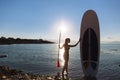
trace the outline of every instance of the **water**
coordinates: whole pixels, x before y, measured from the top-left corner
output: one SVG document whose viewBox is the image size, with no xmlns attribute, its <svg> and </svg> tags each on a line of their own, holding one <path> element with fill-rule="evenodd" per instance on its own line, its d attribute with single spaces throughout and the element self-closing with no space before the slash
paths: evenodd
<svg viewBox="0 0 120 80">
<path fill-rule="evenodd" d="M 20 70 L 24 70 L 22 71 L 32 73 L 47 74 L 56 75 L 58 71 L 60 71 L 62 70 L 62 66 L 60 69 L 57 69 L 56 65 L 58 49 L 56 48 L 58 47 L 57 44 L 16 44 L 12 45 L 0 45 L 0 54 L 6 54 L 9 56 L 5 58 L 0 58 L 0 65 L 4 65 Z M 102 44 L 101 47 L 100 62 L 99 67 L 99 71 L 97 75 L 97 80 L 119 80 L 120 78 L 120 66 L 119 68 L 120 62 L 120 45 L 116 44 Z M 70 50 L 69 70 L 69 74 L 72 79 L 81 79 L 83 76 L 82 68 L 81 67 L 79 46 L 72 48 Z"/>
</svg>

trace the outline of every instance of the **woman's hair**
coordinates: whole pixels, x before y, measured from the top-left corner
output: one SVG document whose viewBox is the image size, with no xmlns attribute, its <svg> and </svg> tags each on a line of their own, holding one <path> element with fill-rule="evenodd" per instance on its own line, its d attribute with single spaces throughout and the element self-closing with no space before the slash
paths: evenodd
<svg viewBox="0 0 120 80">
<path fill-rule="evenodd" d="M 66 38 L 65 41 L 65 43 L 69 43 L 70 42 L 70 38 Z"/>
</svg>

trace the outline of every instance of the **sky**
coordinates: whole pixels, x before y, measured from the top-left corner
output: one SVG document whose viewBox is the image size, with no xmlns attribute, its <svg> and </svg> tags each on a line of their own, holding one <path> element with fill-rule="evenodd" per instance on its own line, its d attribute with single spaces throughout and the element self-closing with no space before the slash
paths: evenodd
<svg viewBox="0 0 120 80">
<path fill-rule="evenodd" d="M 100 30 L 101 41 L 108 41 L 106 42 L 113 41 L 120 41 L 120 0 L 0 0 L 0 36 L 11 37 L 17 38 L 17 37 L 21 38 L 40 39 L 40 38 L 48 40 L 58 40 L 59 36 L 59 32 L 60 32 L 59 28 L 60 26 L 64 26 L 65 30 L 62 30 L 62 34 L 61 38 L 62 40 L 66 38 L 67 37 L 71 38 L 71 40 L 78 40 L 80 36 L 80 28 L 82 17 L 85 12 L 90 9 L 94 10 L 97 14 L 99 20 Z"/>
</svg>

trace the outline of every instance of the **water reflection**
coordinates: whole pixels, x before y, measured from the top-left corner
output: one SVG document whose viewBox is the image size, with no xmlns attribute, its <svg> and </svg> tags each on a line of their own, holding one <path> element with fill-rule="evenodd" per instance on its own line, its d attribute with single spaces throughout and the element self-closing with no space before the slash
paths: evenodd
<svg viewBox="0 0 120 80">
<path fill-rule="evenodd" d="M 61 66 L 63 67 L 64 65 L 64 57 L 63 59 L 64 52 L 64 48 L 63 48 L 61 49 L 60 50 L 60 55 L 59 53 L 60 56 L 59 57 Z"/>
<path fill-rule="evenodd" d="M 87 77 L 85 76 L 81 79 L 84 80 L 97 80 L 97 78 L 95 77 Z"/>
</svg>

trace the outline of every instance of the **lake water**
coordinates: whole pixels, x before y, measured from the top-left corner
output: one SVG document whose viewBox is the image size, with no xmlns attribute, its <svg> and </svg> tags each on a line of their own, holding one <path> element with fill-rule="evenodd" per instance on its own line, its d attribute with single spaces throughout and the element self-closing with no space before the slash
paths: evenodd
<svg viewBox="0 0 120 80">
<path fill-rule="evenodd" d="M 12 45 L 0 45 L 0 55 L 2 54 L 6 54 L 9 56 L 5 58 L 0 58 L 0 65 L 5 65 L 19 70 L 23 70 L 24 72 L 37 73 L 45 75 L 47 74 L 56 75 L 58 71 L 62 71 L 62 66 L 59 70 L 56 66 L 56 63 L 58 55 L 58 48 L 57 44 L 16 44 Z M 97 80 L 120 80 L 120 45 L 118 44 L 102 44 L 101 47 L 100 55 L 100 59 L 99 70 L 97 76 Z M 83 76 L 82 67 L 81 69 L 80 55 L 79 46 L 75 47 L 70 49 L 69 69 L 69 76 L 73 79 L 81 79 Z M 62 58 L 60 57 L 61 61 L 62 64 Z M 62 56 L 62 52 L 61 50 L 61 55 L 59 55 Z"/>
</svg>

